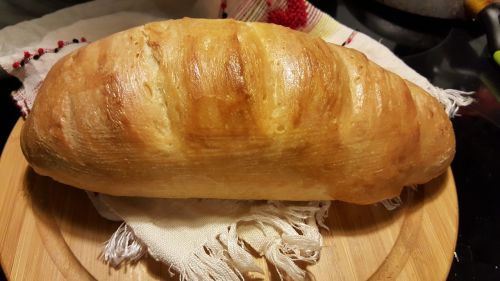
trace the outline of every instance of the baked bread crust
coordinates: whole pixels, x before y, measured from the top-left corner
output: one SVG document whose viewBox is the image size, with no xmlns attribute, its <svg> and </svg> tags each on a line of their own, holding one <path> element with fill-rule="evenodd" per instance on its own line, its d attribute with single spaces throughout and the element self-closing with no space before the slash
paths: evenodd
<svg viewBox="0 0 500 281">
<path fill-rule="evenodd" d="M 359 52 L 327 43 L 319 38 L 276 25 L 225 20 L 183 19 L 152 23 L 115 34 L 81 48 L 63 58 L 51 69 L 41 87 L 33 108 L 22 129 L 21 144 L 27 160 L 37 173 L 49 176 L 60 182 L 92 191 L 122 196 L 182 198 L 270 199 L 289 200 L 339 200 L 362 204 L 371 203 L 399 195 L 403 186 L 425 183 L 445 171 L 454 156 L 455 142 L 451 123 L 438 101 L 417 86 L 378 66 Z"/>
</svg>

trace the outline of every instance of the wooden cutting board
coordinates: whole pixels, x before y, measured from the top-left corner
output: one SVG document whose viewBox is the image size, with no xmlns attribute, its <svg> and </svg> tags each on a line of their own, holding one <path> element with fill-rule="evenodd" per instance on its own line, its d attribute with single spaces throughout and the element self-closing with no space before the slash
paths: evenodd
<svg viewBox="0 0 500 281">
<path fill-rule="evenodd" d="M 0 159 L 0 262 L 9 280 L 162 280 L 167 279 L 178 280 L 178 276 L 170 277 L 166 266 L 147 258 L 136 264 L 114 269 L 108 267 L 98 258 L 103 244 L 120 224 L 108 221 L 98 215 L 83 191 L 57 183 L 48 178 L 39 176 L 29 168 L 22 154 L 19 143 L 22 121 L 18 121 L 10 136 Z M 319 263 L 306 268 L 318 280 L 445 280 L 451 264 L 458 231 L 458 212 L 456 191 L 451 169 L 444 175 L 415 191 L 408 189 L 403 192 L 403 206 L 394 211 L 387 211 L 382 205 L 359 206 L 336 202 L 331 207 L 327 223 L 332 231 L 324 233 L 324 245 Z M 279 279 L 274 269 L 258 259 L 267 274 L 259 279 L 274 280 Z"/>
</svg>

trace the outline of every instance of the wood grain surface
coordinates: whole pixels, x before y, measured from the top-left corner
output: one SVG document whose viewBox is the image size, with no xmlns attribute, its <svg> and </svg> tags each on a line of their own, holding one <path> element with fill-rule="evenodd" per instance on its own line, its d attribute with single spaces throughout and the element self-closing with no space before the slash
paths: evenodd
<svg viewBox="0 0 500 281">
<path fill-rule="evenodd" d="M 9 280 L 177 280 L 178 276 L 169 276 L 168 267 L 148 258 L 144 259 L 137 264 L 124 266 L 118 269 L 108 268 L 99 257 L 103 244 L 120 224 L 101 218 L 94 209 L 83 191 L 57 183 L 48 178 L 37 175 L 29 168 L 20 149 L 19 138 L 22 121 L 18 121 L 3 151 L 0 162 L 0 262 Z M 416 190 L 406 189 L 401 196 L 405 204 L 395 211 L 388 211 L 381 205 L 358 206 L 339 202 L 332 204 L 327 222 L 331 232 L 323 231 L 324 243 L 320 261 L 315 265 L 307 267 L 309 273 L 317 280 L 445 280 L 451 264 L 458 231 L 458 210 L 456 192 L 451 169 L 444 175 Z M 267 274 L 263 276 L 248 276 L 262 280 L 279 280 L 277 272 L 263 260 L 258 259 Z"/>
</svg>

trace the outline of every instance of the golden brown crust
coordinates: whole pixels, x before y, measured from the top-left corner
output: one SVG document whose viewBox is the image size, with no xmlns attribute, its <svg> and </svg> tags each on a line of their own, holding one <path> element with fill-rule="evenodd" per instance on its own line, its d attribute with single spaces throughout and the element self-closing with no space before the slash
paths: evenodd
<svg viewBox="0 0 500 281">
<path fill-rule="evenodd" d="M 205 20 L 183 19 L 153 23 L 116 34 L 80 49 L 65 57 L 52 68 L 40 90 L 34 107 L 23 128 L 21 144 L 27 159 L 37 172 L 74 186 L 108 194 L 132 196 L 302 200 L 334 199 L 358 203 L 371 203 L 398 195 L 403 186 L 424 183 L 443 172 L 454 156 L 454 137 L 451 124 L 438 102 L 418 87 L 381 68 L 356 51 L 329 44 L 320 39 L 279 26 L 260 23 L 244 23 L 231 20 Z"/>
</svg>

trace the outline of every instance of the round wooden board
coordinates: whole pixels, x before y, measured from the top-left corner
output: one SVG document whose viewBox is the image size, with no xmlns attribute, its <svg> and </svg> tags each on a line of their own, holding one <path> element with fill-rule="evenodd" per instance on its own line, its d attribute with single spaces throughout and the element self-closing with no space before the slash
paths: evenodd
<svg viewBox="0 0 500 281">
<path fill-rule="evenodd" d="M 2 153 L 0 164 L 0 262 L 9 280 L 161 280 L 168 279 L 177 280 L 178 276 L 170 277 L 166 266 L 147 258 L 137 264 L 111 269 L 98 258 L 103 244 L 120 224 L 105 220 L 98 215 L 83 191 L 63 185 L 36 174 L 29 168 L 20 150 L 19 139 L 22 121 L 18 121 Z M 415 191 L 408 189 L 403 192 L 403 206 L 394 211 L 387 211 L 382 205 L 359 206 L 338 202 L 332 204 L 327 222 L 331 232 L 323 231 L 324 241 L 320 262 L 306 268 L 318 280 L 445 280 L 451 264 L 458 231 L 458 210 L 456 192 L 451 169 L 444 175 Z M 263 280 L 279 279 L 275 270 L 261 259 L 257 260 L 265 270 L 265 276 L 251 276 Z"/>
</svg>

